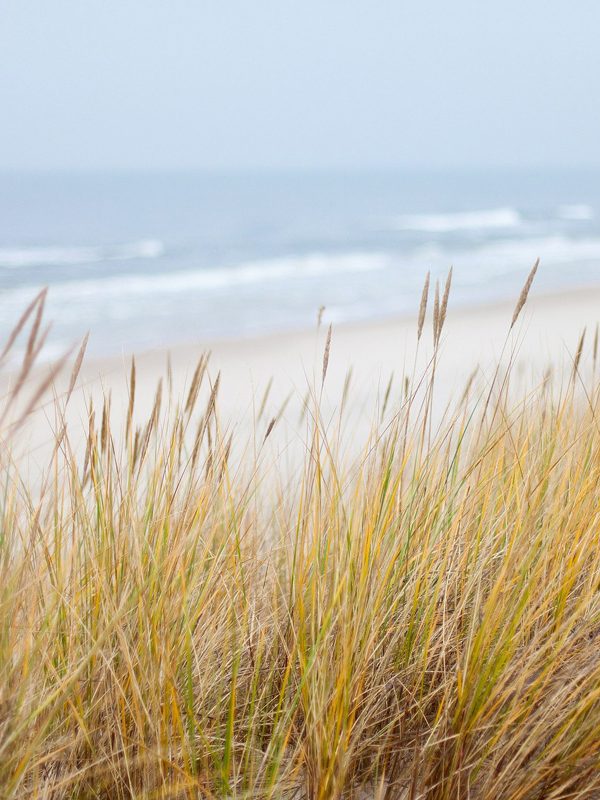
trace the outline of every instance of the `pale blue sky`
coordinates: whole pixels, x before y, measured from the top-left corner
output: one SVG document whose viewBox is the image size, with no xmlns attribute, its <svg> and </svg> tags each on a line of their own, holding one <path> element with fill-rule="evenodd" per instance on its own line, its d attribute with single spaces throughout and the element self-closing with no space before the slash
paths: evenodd
<svg viewBox="0 0 600 800">
<path fill-rule="evenodd" d="M 0 169 L 41 168 L 340 168 L 600 164 L 600 2 L 596 0 L 414 0 L 50 0 L 0 0 Z"/>
</svg>

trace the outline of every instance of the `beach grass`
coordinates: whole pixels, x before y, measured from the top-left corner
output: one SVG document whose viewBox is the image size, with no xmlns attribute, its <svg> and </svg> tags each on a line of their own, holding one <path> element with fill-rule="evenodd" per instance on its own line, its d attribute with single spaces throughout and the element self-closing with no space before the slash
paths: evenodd
<svg viewBox="0 0 600 800">
<path fill-rule="evenodd" d="M 354 434 L 344 419 L 353 391 L 349 380 L 334 419 L 322 412 L 321 397 L 336 344 L 329 331 L 320 369 L 304 404 L 302 456 L 289 474 L 272 455 L 281 419 L 267 416 L 260 402 L 249 444 L 239 443 L 219 414 L 219 380 L 203 356 L 185 396 L 175 397 L 167 374 L 147 420 L 137 420 L 135 363 L 128 380 L 129 411 L 117 422 L 109 405 L 89 407 L 87 445 L 80 453 L 61 423 L 83 356 L 76 357 L 69 391 L 54 398 L 56 444 L 38 486 L 29 485 L 9 457 L 27 416 L 6 423 L 0 514 L 0 798 L 69 798 L 400 798 L 541 800 L 600 797 L 600 386 L 597 375 L 597 345 L 577 348 L 569 374 L 548 375 L 533 388 L 521 390 L 514 378 L 512 336 L 532 281 L 519 299 L 496 372 L 486 381 L 473 380 L 444 413 L 434 412 L 435 379 L 451 282 L 435 292 L 433 345 L 425 341 L 426 291 L 419 316 L 415 346 L 432 348 L 428 368 L 382 395 L 371 434 L 349 454 L 342 445 Z M 27 380 L 40 334 L 41 296 L 22 321 L 31 328 Z M 43 381 L 20 406 L 28 413 L 47 387 Z M 15 383 L 3 403 L 24 389 Z"/>
</svg>

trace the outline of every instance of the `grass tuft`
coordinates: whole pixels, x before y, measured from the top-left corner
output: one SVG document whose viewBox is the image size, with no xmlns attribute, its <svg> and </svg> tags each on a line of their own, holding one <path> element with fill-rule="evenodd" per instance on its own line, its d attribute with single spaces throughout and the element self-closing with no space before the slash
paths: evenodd
<svg viewBox="0 0 600 800">
<path fill-rule="evenodd" d="M 122 423 L 114 419 L 108 397 L 100 415 L 90 406 L 86 450 L 78 457 L 63 426 L 40 490 L 28 489 L 5 455 L 0 506 L 0 798 L 65 798 L 206 798 L 498 798 L 520 800 L 599 797 L 600 790 L 600 390 L 595 369 L 586 373 L 582 338 L 569 379 L 561 384 L 549 377 L 524 397 L 510 386 L 510 374 L 498 369 L 492 386 L 481 387 L 473 374 L 461 398 L 440 419 L 431 420 L 437 353 L 448 300 L 451 274 L 441 301 L 435 285 L 435 354 L 427 374 L 406 380 L 396 396 L 390 379 L 377 424 L 352 461 L 342 458 L 337 444 L 349 437 L 343 410 L 353 399 L 348 375 L 338 421 L 324 420 L 319 405 L 330 353 L 329 329 L 320 382 L 305 398 L 306 454 L 290 481 L 266 466 L 262 447 L 249 459 L 219 418 L 219 377 L 210 378 L 208 357 L 201 358 L 186 397 L 163 400 L 160 386 L 150 416 L 138 426 L 135 413 L 135 362 L 131 367 L 128 411 Z M 34 321 L 24 369 L 29 376 L 41 320 L 43 294 L 26 312 Z M 255 439 L 270 443 L 279 435 L 278 414 L 266 425 L 267 388 Z M 428 292 L 424 291 L 417 333 L 420 340 Z M 515 312 L 514 325 L 531 286 L 529 280 Z"/>
</svg>

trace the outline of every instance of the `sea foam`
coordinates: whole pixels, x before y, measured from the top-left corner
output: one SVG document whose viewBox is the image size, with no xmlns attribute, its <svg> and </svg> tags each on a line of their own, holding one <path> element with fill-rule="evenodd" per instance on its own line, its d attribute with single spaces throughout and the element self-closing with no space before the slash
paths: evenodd
<svg viewBox="0 0 600 800">
<path fill-rule="evenodd" d="M 153 239 L 148 239 L 114 246 L 62 246 L 16 247 L 0 248 L 0 268 L 13 269 L 42 266 L 55 266 L 80 265 L 117 260 L 151 259 L 160 257 L 165 251 L 163 243 Z"/>
<path fill-rule="evenodd" d="M 330 254 L 318 253 L 244 262 L 236 266 L 193 270 L 182 270 L 145 275 L 127 274 L 99 279 L 95 278 L 65 281 L 52 285 L 51 298 L 56 302 L 75 302 L 91 298 L 95 300 L 119 298 L 126 294 L 136 297 L 204 291 L 225 290 L 251 285 L 280 281 L 346 274 L 370 272 L 385 269 L 390 263 L 390 256 L 380 253 L 355 252 L 344 254 Z M 31 292 L 28 288 L 5 291 L 4 300 L 10 298 L 13 303 L 24 303 Z"/>
<path fill-rule="evenodd" d="M 517 210 L 513 208 L 508 207 L 488 210 L 459 212 L 455 213 L 404 215 L 397 218 L 393 227 L 398 230 L 419 231 L 434 233 L 449 233 L 455 231 L 477 230 L 497 228 L 513 228 L 521 224 L 521 216 Z"/>
<path fill-rule="evenodd" d="M 583 220 L 581 221 L 592 220 L 594 217 L 594 211 L 592 207 L 586 204 L 573 204 L 571 205 L 563 205 L 558 208 L 557 213 L 560 218 L 566 220 Z"/>
</svg>

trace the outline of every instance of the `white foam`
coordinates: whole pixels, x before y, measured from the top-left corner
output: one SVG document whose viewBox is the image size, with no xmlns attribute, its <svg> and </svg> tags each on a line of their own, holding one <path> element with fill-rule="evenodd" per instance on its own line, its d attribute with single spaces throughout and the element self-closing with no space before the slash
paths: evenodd
<svg viewBox="0 0 600 800">
<path fill-rule="evenodd" d="M 390 263 L 390 257 L 384 254 L 355 252 L 347 254 L 329 254 L 315 253 L 307 255 L 245 262 L 237 266 L 199 270 L 180 271 L 148 275 L 120 275 L 104 279 L 74 280 L 55 284 L 51 289 L 50 298 L 56 302 L 67 303 L 89 299 L 102 300 L 121 298 L 125 295 L 136 297 L 231 289 L 238 287 L 275 281 L 340 274 L 367 272 L 385 269 Z M 4 299 L 10 297 L 11 301 L 22 304 L 31 291 L 23 289 L 5 292 Z"/>
<path fill-rule="evenodd" d="M 496 242 L 488 245 L 473 253 L 474 257 L 481 260 L 488 259 L 503 262 L 508 266 L 513 263 L 521 266 L 525 263 L 532 262 L 539 257 L 542 265 L 549 267 L 566 263 L 574 265 L 583 262 L 600 260 L 600 238 L 595 237 L 575 239 L 557 235 L 555 236 L 537 237 Z"/>
<path fill-rule="evenodd" d="M 0 248 L 0 267 L 10 269 L 43 266 L 81 265 L 110 260 L 120 260 L 151 259 L 159 257 L 164 253 L 164 245 L 158 240 L 148 239 L 111 247 L 80 246 L 58 247 L 53 246 Z"/>
<path fill-rule="evenodd" d="M 558 208 L 557 213 L 560 218 L 566 220 L 592 220 L 594 217 L 594 211 L 591 206 L 584 204 L 573 204 L 571 205 L 563 205 Z"/>
<path fill-rule="evenodd" d="M 317 307 L 326 294 L 330 299 L 328 305 L 335 317 L 346 312 L 347 299 L 352 302 L 351 314 L 366 316 L 395 311 L 418 300 L 425 272 L 430 269 L 433 276 L 444 276 L 450 264 L 455 266 L 456 288 L 468 291 L 469 300 L 474 302 L 492 286 L 515 287 L 531 264 L 540 256 L 542 266 L 541 271 L 551 285 L 565 281 L 572 270 L 579 270 L 580 275 L 595 275 L 600 264 L 600 237 L 575 238 L 562 235 L 505 239 L 480 243 L 475 247 L 444 247 L 439 242 L 422 246 L 404 254 L 378 252 L 318 253 L 244 262 L 235 266 L 145 274 L 133 273 L 56 282 L 50 287 L 49 302 L 52 309 L 59 309 L 63 326 L 91 325 L 94 320 L 105 322 L 109 319 L 121 322 L 135 317 L 149 309 L 170 314 L 180 306 L 187 315 L 193 307 L 210 307 L 212 313 L 223 304 L 224 308 L 234 308 L 246 319 L 247 308 L 267 325 L 273 318 L 272 304 L 276 294 L 290 299 L 289 308 Z M 20 286 L 0 292 L 0 316 L 16 318 L 33 296 L 35 286 Z M 244 294 L 244 290 L 252 294 L 252 300 Z"/>
<path fill-rule="evenodd" d="M 555 234 L 554 236 L 507 239 L 486 243 L 474 248 L 450 251 L 438 245 L 433 246 L 427 245 L 415 251 L 414 258 L 406 261 L 417 261 L 422 268 L 432 269 L 441 274 L 445 273 L 450 263 L 455 265 L 455 272 L 460 272 L 463 282 L 473 286 L 482 285 L 487 279 L 520 273 L 540 257 L 542 273 L 549 274 L 559 268 L 575 269 L 578 265 L 600 263 L 600 237 L 572 238 Z"/>
<path fill-rule="evenodd" d="M 507 207 L 488 210 L 471 211 L 454 213 L 418 215 L 403 215 L 396 219 L 394 226 L 397 230 L 418 231 L 437 233 L 446 233 L 464 230 L 477 230 L 501 228 L 513 228 L 521 224 L 521 217 L 518 211 L 512 208 Z"/>
</svg>

